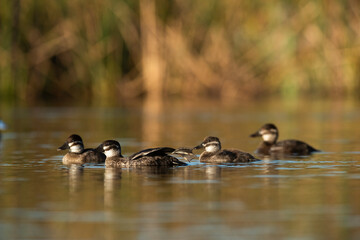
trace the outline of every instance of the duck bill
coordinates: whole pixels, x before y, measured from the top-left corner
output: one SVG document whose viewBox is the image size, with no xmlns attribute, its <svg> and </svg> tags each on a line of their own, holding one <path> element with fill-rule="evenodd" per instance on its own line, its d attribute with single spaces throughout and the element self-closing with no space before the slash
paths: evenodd
<svg viewBox="0 0 360 240">
<path fill-rule="evenodd" d="M 56 150 L 59 151 L 69 149 L 69 147 L 66 141 L 62 146 L 61 146 Z"/>
<path fill-rule="evenodd" d="M 196 149 L 194 150 L 199 149 L 205 148 L 204 147 L 203 143 L 202 142 L 200 145 L 194 147 L 193 149 Z"/>
<path fill-rule="evenodd" d="M 261 136 L 260 131 L 258 131 L 250 135 L 250 137 L 261 137 L 262 135 Z"/>
</svg>

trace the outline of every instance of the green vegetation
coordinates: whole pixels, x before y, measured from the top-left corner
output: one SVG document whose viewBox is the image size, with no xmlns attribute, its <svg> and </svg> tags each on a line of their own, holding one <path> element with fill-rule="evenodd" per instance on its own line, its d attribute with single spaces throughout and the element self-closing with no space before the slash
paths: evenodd
<svg viewBox="0 0 360 240">
<path fill-rule="evenodd" d="M 0 12 L 1 35 L 0 42 L 0 99 L 8 101 L 15 100 L 32 101 L 47 100 L 66 101 L 80 98 L 86 101 L 109 101 L 123 99 L 137 99 L 147 95 L 152 98 L 172 96 L 190 98 L 206 97 L 241 100 L 276 94 L 291 97 L 307 94 L 334 96 L 359 95 L 360 69 L 360 4 L 357 0 L 327 2 L 306 0 L 292 1 L 283 1 L 195 0 L 89 0 L 58 0 L 54 1 L 32 0 L 4 0 Z"/>
</svg>

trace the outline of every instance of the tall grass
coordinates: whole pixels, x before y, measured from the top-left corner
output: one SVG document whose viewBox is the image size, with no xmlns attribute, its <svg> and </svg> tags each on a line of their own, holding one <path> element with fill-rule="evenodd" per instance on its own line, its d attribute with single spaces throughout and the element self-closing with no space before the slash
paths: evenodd
<svg viewBox="0 0 360 240">
<path fill-rule="evenodd" d="M 262 96 L 278 94 L 288 97 L 310 94 L 333 96 L 359 95 L 360 65 L 360 5 L 357 0 L 328 2 L 307 0 L 297 1 L 284 1 L 192 0 L 93 0 L 89 1 L 75 0 L 40 1 L 3 0 L 7 2 L 0 9 L 0 99 L 17 99 L 26 101 L 49 100 L 67 100 L 107 101 L 135 99 L 147 96 L 152 98 L 173 96 L 187 98 L 209 97 L 223 99 L 250 99 Z"/>
</svg>

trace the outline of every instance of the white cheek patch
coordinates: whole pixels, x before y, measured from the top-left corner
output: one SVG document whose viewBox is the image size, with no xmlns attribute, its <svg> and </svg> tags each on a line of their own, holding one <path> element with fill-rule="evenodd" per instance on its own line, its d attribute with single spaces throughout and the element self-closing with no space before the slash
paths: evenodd
<svg viewBox="0 0 360 240">
<path fill-rule="evenodd" d="M 118 155 L 118 151 L 113 149 L 108 149 L 110 150 L 107 150 L 103 153 L 107 156 L 105 157 L 110 157 L 117 156 Z"/>
<path fill-rule="evenodd" d="M 82 152 L 83 148 L 82 149 L 81 145 L 75 144 L 74 146 L 74 144 L 70 146 L 70 152 L 78 153 Z"/>
<path fill-rule="evenodd" d="M 266 134 L 267 131 L 263 129 L 259 131 L 259 134 L 262 135 Z"/>
<path fill-rule="evenodd" d="M 214 144 L 210 145 L 209 145 L 205 147 L 206 152 L 215 152 L 219 150 L 219 149 L 218 145 L 212 145 Z"/>
<path fill-rule="evenodd" d="M 269 133 L 262 135 L 263 141 L 268 142 L 274 142 L 276 137 L 276 135 L 274 134 Z"/>
</svg>

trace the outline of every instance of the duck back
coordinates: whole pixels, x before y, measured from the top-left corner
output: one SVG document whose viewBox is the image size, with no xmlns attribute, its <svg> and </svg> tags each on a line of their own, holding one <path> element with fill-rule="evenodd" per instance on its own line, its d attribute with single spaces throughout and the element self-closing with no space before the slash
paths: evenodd
<svg viewBox="0 0 360 240">
<path fill-rule="evenodd" d="M 203 152 L 200 157 L 200 162 L 205 162 L 228 163 L 251 162 L 257 160 L 255 157 L 248 153 L 237 150 L 229 150 L 225 149 L 213 154 L 215 153 L 207 152 Z"/>
<path fill-rule="evenodd" d="M 168 155 L 163 155 L 165 156 L 148 156 L 136 157 L 135 159 L 128 157 L 129 158 L 125 158 L 111 157 L 106 159 L 106 167 L 118 167 L 116 168 L 125 167 L 129 167 L 150 166 L 183 166 L 187 165 L 187 164 L 180 161 L 176 158 Z"/>
<path fill-rule="evenodd" d="M 312 153 L 312 152 L 316 152 L 319 151 L 306 143 L 302 141 L 290 139 L 291 140 L 286 140 L 280 141 L 275 144 L 270 148 L 270 152 L 273 153 L 279 153 L 295 155 L 308 155 Z"/>
<path fill-rule="evenodd" d="M 105 161 L 106 156 L 104 154 L 97 151 L 93 149 L 86 149 L 81 153 L 74 153 L 70 152 L 66 154 L 65 155 L 63 158 L 63 164 L 75 164 L 94 163 L 104 163 Z"/>
</svg>

